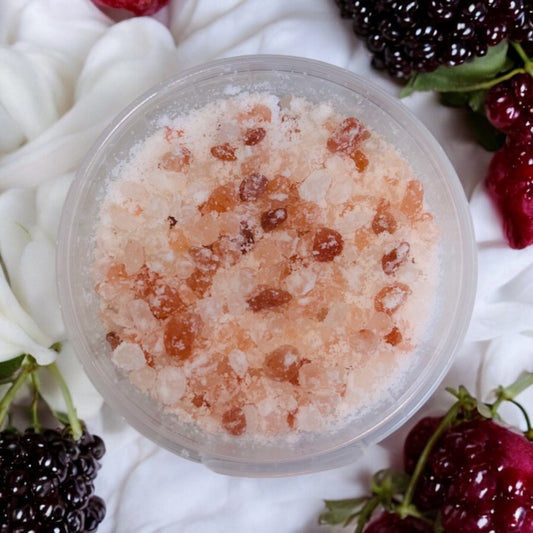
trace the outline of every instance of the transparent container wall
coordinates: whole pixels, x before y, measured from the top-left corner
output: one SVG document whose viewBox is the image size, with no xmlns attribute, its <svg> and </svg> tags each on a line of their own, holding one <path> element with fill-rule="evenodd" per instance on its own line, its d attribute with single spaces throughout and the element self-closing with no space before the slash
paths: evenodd
<svg viewBox="0 0 533 533">
<path fill-rule="evenodd" d="M 336 467 L 354 459 L 357 450 L 384 438 L 406 420 L 427 398 L 441 380 L 464 333 L 470 317 L 475 284 L 475 264 L 472 230 L 466 202 L 458 179 L 443 152 L 424 127 L 390 96 L 348 72 L 317 62 L 284 57 L 259 56 L 250 58 L 227 60 L 158 86 L 117 118 L 91 150 L 73 185 L 66 203 L 61 225 L 58 257 L 58 282 L 67 330 L 89 376 L 108 403 L 124 416 L 132 426 L 159 444 L 180 455 L 204 463 L 215 470 L 240 475 L 281 475 Z M 425 189 L 427 201 L 442 231 L 440 250 L 440 280 L 430 325 L 414 358 L 412 377 L 390 391 L 388 400 L 364 413 L 334 432 L 320 435 L 301 435 L 292 442 L 280 441 L 259 445 L 251 439 L 208 435 L 165 414 L 157 405 L 131 385 L 111 361 L 104 330 L 98 319 L 99 307 L 90 272 L 93 256 L 94 225 L 109 182 L 115 178 L 121 163 L 128 158 L 132 148 L 160 127 L 162 121 L 201 107 L 212 100 L 231 96 L 240 91 L 263 91 L 279 95 L 293 94 L 317 102 L 329 101 L 343 114 L 356 116 L 392 143 L 407 158 Z"/>
</svg>

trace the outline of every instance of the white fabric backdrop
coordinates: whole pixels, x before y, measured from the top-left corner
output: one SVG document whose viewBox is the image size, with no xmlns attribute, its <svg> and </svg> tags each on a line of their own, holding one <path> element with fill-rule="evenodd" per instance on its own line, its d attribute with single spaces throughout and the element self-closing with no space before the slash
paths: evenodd
<svg viewBox="0 0 533 533">
<path fill-rule="evenodd" d="M 0 250 L 10 283 L 0 272 L 0 361 L 28 350 L 46 364 L 55 356 L 47 348 L 58 340 L 66 343 L 57 361 L 68 376 L 80 414 L 105 438 L 108 450 L 96 486 L 108 503 L 108 516 L 98 531 L 124 533 L 243 533 L 314 533 L 324 530 L 315 524 L 324 498 L 350 497 L 363 493 L 370 473 L 391 463 L 398 464 L 402 440 L 409 424 L 345 468 L 316 474 L 278 479 L 227 478 L 162 450 L 135 432 L 105 406 L 83 374 L 66 340 L 55 291 L 55 239 L 62 203 L 78 164 L 99 132 L 126 103 L 163 78 L 208 60 L 242 54 L 269 53 L 306 56 L 350 69 L 397 95 L 398 89 L 386 76 L 371 70 L 365 47 L 353 37 L 349 25 L 340 19 L 334 0 L 176 0 L 154 17 L 114 21 L 86 0 L 0 0 Z M 460 112 L 438 106 L 433 94 L 417 94 L 403 101 L 435 135 L 453 162 L 469 198 L 479 251 L 479 284 L 473 318 L 466 340 L 444 384 L 463 384 L 483 396 L 496 385 L 512 381 L 523 368 L 533 371 L 533 247 L 519 251 L 507 248 L 498 220 L 481 184 L 491 156 L 475 145 L 464 128 Z M 447 408 L 449 401 L 441 388 L 416 417 Z M 57 403 L 57 391 L 45 382 L 46 394 Z M 522 399 L 533 411 L 533 393 L 525 392 Z"/>
</svg>

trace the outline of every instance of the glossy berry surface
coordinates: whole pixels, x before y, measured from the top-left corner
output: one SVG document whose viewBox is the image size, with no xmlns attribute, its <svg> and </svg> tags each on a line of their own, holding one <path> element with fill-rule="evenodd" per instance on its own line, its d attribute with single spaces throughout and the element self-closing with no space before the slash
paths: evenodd
<svg viewBox="0 0 533 533">
<path fill-rule="evenodd" d="M 515 76 L 508 81 L 493 86 L 487 93 L 485 99 L 485 111 L 487 117 L 494 127 L 509 135 L 507 143 L 513 145 L 517 144 L 530 143 L 533 138 L 533 78 L 528 74 L 523 73 Z"/>
<path fill-rule="evenodd" d="M 364 530 L 365 533 L 433 533 L 433 527 L 418 519 L 411 517 L 401 519 L 399 515 L 387 512 L 383 512 L 367 526 Z"/>
<path fill-rule="evenodd" d="M 477 419 L 460 423 L 444 432 L 431 452 L 416 489 L 414 501 L 420 510 L 440 509 L 442 526 L 447 533 L 462 531 L 502 533 L 512 532 L 521 533 L 533 533 L 533 444 L 523 436 L 489 420 Z M 404 445 L 404 459 L 406 471 L 412 473 L 425 438 L 438 419 L 423 419 L 410 432 Z"/>
<path fill-rule="evenodd" d="M 500 213 L 503 223 L 503 229 L 510 246 L 516 249 L 521 249 L 533 244 L 533 147 L 530 143 L 522 145 L 506 145 L 494 154 L 490 163 L 485 183 L 490 197 Z"/>
<path fill-rule="evenodd" d="M 148 15 L 152 15 L 168 4 L 170 0 L 93 0 L 95 4 L 100 6 L 127 10 L 137 16 Z"/>
<path fill-rule="evenodd" d="M 533 41 L 533 11 L 530 0 L 336 0 L 342 17 L 351 19 L 354 33 L 364 39 L 373 57 L 372 64 L 379 69 L 385 69 L 396 78 L 405 79 L 415 72 L 431 72 L 441 65 L 452 66 L 461 64 L 476 56 L 484 56 L 489 46 L 494 46 L 506 38 L 515 42 L 526 43 Z"/>
<path fill-rule="evenodd" d="M 505 234 L 511 247 L 516 248 L 523 248 L 533 243 L 533 78 L 527 74 L 518 74 L 508 81 L 494 86 L 487 93 L 485 99 L 485 113 L 492 125 L 506 134 L 505 144 L 493 157 L 490 163 L 486 179 L 486 186 L 493 202 L 501 215 Z"/>
<path fill-rule="evenodd" d="M 0 432 L 0 532 L 45 532 L 78 533 L 95 531 L 105 516 L 105 505 L 102 499 L 94 494 L 94 480 L 100 467 L 99 461 L 105 453 L 105 445 L 100 437 L 85 432 L 79 440 L 75 442 L 68 431 L 48 430 L 38 433 L 31 429 L 21 433 L 15 430 L 6 429 Z"/>
</svg>

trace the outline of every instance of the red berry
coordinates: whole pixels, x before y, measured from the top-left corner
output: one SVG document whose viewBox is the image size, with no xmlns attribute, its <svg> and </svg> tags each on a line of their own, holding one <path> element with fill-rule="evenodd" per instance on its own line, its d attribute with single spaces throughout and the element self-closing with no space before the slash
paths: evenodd
<svg viewBox="0 0 533 533">
<path fill-rule="evenodd" d="M 413 517 L 409 517 L 402 519 L 399 515 L 387 512 L 383 512 L 364 529 L 365 533 L 433 533 L 433 527 L 419 519 Z"/>
<path fill-rule="evenodd" d="M 146 15 L 152 15 L 168 4 L 170 0 L 92 0 L 96 5 L 127 10 L 137 16 Z"/>
<path fill-rule="evenodd" d="M 418 422 L 411 430 L 407 436 L 404 445 L 403 456 L 404 454 L 404 464 L 405 470 L 408 474 L 412 474 L 414 470 L 419 457 L 421 454 L 427 442 L 435 431 L 442 418 L 443 417 L 425 417 Z"/>
<path fill-rule="evenodd" d="M 460 423 L 445 431 L 432 449 L 415 491 L 415 503 L 423 510 L 441 510 L 441 522 L 446 532 L 466 531 L 470 533 L 499 532 L 533 533 L 533 444 L 523 436 L 489 420 L 479 418 L 471 421 Z M 412 472 L 417 458 L 440 419 L 429 418 L 421 421 L 409 432 L 404 450 L 406 472 Z"/>
<path fill-rule="evenodd" d="M 504 132 L 508 132 L 514 125 L 520 116 L 520 107 L 513 92 L 507 84 L 498 84 L 491 88 L 487 93 L 485 99 L 485 105 L 486 115 L 488 119 L 494 127 Z"/>
<path fill-rule="evenodd" d="M 512 146 L 506 145 L 495 154 L 490 162 L 486 183 L 489 194 L 502 216 L 505 234 L 511 247 L 521 249 L 533 243 L 533 149 L 532 145 L 524 146 Z"/>
</svg>

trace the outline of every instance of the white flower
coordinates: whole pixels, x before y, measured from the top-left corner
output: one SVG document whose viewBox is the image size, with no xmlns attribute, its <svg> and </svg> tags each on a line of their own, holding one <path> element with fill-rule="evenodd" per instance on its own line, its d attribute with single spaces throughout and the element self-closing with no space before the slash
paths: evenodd
<svg viewBox="0 0 533 533">
<path fill-rule="evenodd" d="M 0 257 L 3 265 L 0 271 L 0 363 L 23 354 L 31 354 L 41 366 L 56 361 L 68 383 L 80 416 L 92 416 L 101 406 L 102 400 L 86 377 L 67 340 L 56 289 L 55 258 L 56 253 L 55 242 L 62 206 L 72 179 L 71 174 L 45 181 L 40 187 L 25 189 L 9 189 L 0 196 Z M 55 409 L 64 409 L 59 390 L 46 378 L 43 385 L 43 394 Z M 58 342 L 63 346 L 59 354 L 51 347 Z"/>
<path fill-rule="evenodd" d="M 55 231 L 49 223 L 42 226 L 38 223 L 44 214 L 43 209 L 38 209 L 37 202 L 39 195 L 38 189 L 11 189 L 0 196 L 0 255 L 3 267 L 0 276 L 0 360 L 4 361 L 25 353 L 33 355 L 39 364 L 45 365 L 55 361 L 56 353 L 51 347 L 53 343 L 63 341 L 65 336 L 55 289 L 55 254 L 54 235 Z M 57 208 L 60 213 L 63 194 L 51 194 L 49 206 Z M 69 184 L 69 180 L 62 178 L 63 188 Z M 46 187 L 53 188 L 51 181 Z"/>
</svg>

